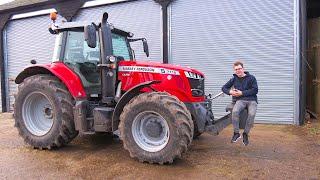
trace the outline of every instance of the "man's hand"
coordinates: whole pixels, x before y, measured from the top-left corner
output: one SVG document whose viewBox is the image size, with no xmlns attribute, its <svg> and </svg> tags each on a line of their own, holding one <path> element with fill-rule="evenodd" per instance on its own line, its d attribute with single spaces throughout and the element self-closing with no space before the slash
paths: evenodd
<svg viewBox="0 0 320 180">
<path fill-rule="evenodd" d="M 229 91 L 229 93 L 231 96 L 235 96 L 236 91 L 232 89 Z"/>
<path fill-rule="evenodd" d="M 236 96 L 237 97 L 242 96 L 242 91 L 235 89 L 234 92 L 235 90 L 234 96 Z"/>
<path fill-rule="evenodd" d="M 242 91 L 235 89 L 234 90 L 230 90 L 229 93 L 232 97 L 233 96 L 237 97 L 242 96 Z"/>
</svg>

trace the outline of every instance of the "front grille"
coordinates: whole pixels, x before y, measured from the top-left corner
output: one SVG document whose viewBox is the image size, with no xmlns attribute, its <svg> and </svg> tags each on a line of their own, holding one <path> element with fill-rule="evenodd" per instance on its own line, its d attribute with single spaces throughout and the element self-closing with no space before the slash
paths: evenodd
<svg viewBox="0 0 320 180">
<path fill-rule="evenodd" d="M 195 97 L 204 96 L 204 78 L 196 79 L 192 78 L 188 78 L 190 85 L 192 93 L 192 97 L 193 96 Z"/>
</svg>

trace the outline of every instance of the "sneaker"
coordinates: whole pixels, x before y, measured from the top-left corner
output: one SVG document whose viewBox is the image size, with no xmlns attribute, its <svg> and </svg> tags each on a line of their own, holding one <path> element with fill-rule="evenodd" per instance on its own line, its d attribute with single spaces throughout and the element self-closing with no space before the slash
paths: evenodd
<svg viewBox="0 0 320 180">
<path fill-rule="evenodd" d="M 247 133 L 243 133 L 243 144 L 246 146 L 249 144 L 248 135 Z"/>
<path fill-rule="evenodd" d="M 231 143 L 233 143 L 237 142 L 237 140 L 241 138 L 240 133 L 234 133 L 234 134 L 232 138 Z"/>
</svg>

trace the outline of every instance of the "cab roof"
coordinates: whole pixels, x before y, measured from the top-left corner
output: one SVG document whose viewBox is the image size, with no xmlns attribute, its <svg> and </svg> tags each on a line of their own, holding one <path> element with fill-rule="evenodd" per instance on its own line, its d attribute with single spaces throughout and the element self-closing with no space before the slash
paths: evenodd
<svg viewBox="0 0 320 180">
<path fill-rule="evenodd" d="M 83 31 L 84 27 L 88 25 L 94 24 L 99 27 L 100 27 L 101 24 L 99 23 L 83 21 L 84 22 L 64 22 L 60 24 L 52 26 L 53 30 L 55 30 L 59 32 L 71 30 L 75 31 L 80 30 L 78 31 Z M 111 28 L 111 32 L 122 35 L 128 37 L 132 37 L 133 35 L 132 33 L 116 28 L 111 24 L 109 24 Z"/>
</svg>

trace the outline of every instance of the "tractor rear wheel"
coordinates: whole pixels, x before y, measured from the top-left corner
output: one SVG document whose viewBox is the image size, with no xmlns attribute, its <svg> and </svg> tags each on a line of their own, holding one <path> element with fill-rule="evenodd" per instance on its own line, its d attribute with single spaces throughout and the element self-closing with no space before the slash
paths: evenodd
<svg viewBox="0 0 320 180">
<path fill-rule="evenodd" d="M 142 162 L 157 163 L 161 164 L 168 163 L 172 163 L 175 158 L 181 157 L 182 153 L 186 152 L 192 141 L 194 128 L 191 115 L 184 104 L 180 100 L 175 97 L 163 92 L 153 92 L 149 93 L 143 93 L 134 98 L 125 106 L 120 118 L 120 122 L 119 126 L 120 134 L 125 149 L 129 151 L 131 157 L 136 158 Z"/>
<path fill-rule="evenodd" d="M 25 79 L 18 87 L 18 92 L 15 99 L 14 113 L 15 121 L 15 125 L 25 142 L 36 148 L 43 149 L 49 149 L 62 146 L 70 141 L 77 136 L 78 133 L 75 129 L 73 118 L 73 106 L 74 102 L 72 97 L 64 85 L 55 77 L 48 75 L 35 75 Z"/>
</svg>

